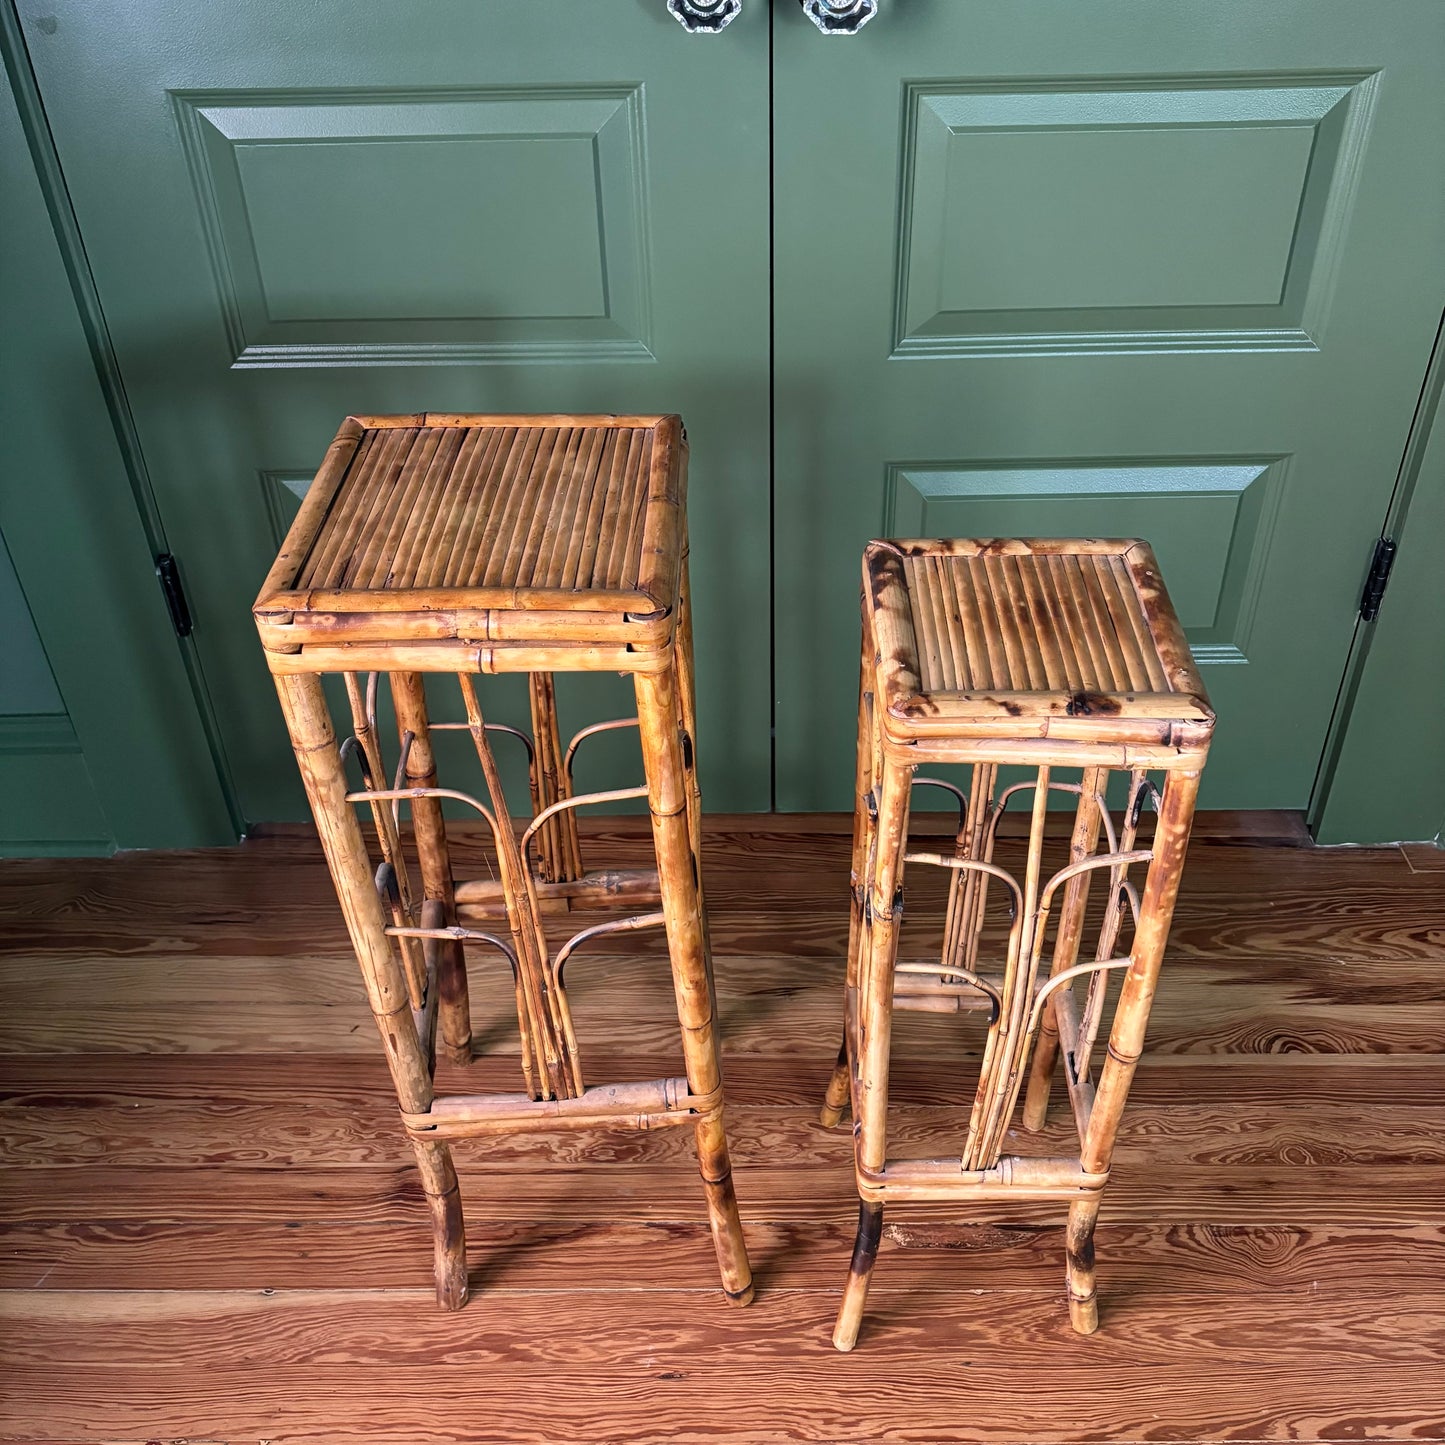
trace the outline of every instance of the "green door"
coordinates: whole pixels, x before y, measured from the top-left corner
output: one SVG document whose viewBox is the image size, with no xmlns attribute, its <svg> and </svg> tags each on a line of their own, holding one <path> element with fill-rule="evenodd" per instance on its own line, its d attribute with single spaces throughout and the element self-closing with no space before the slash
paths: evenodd
<svg viewBox="0 0 1445 1445">
<path fill-rule="evenodd" d="M 1222 718 L 1205 799 L 1210 806 L 1305 807 L 1351 643 L 1359 587 L 1389 498 L 1440 310 L 1445 12 L 1436 0 L 1285 0 L 1277 5 L 886 0 L 858 35 L 822 35 L 793 0 L 751 0 L 721 33 L 688 35 L 659 0 L 434 0 L 420 8 L 382 4 L 101 0 L 55 14 L 27 9 L 25 37 L 135 424 L 131 468 L 147 477 L 189 591 L 204 687 L 241 813 L 254 821 L 300 816 L 302 803 L 247 609 L 307 478 L 344 413 L 419 410 L 681 410 L 693 439 L 691 528 L 698 603 L 706 794 L 711 808 L 766 808 L 771 767 L 780 808 L 846 807 L 852 770 L 858 556 L 877 534 L 1142 534 L 1155 543 Z M 596 685 L 563 693 L 581 722 L 626 705 Z M 768 576 L 770 423 L 775 566 Z"/>
<path fill-rule="evenodd" d="M 688 35 L 659 0 L 430 0 L 423 6 L 326 0 L 207 5 L 190 0 L 99 0 L 57 12 L 24 6 L 25 37 L 135 421 L 138 449 L 186 583 L 205 683 L 242 815 L 254 821 L 299 817 L 304 807 L 248 609 L 298 498 L 344 414 L 421 411 L 681 411 L 693 440 L 691 519 L 705 791 L 713 808 L 767 808 L 769 776 L 768 615 L 768 236 L 768 16 L 756 3 L 721 35 Z M 577 715 L 629 710 L 624 699 L 573 689 Z"/>
<path fill-rule="evenodd" d="M 791 3 L 774 7 L 777 805 L 794 809 L 847 807 L 852 775 L 859 550 L 871 535 L 1142 535 L 1153 542 L 1221 717 L 1203 800 L 1208 807 L 1305 807 L 1353 636 L 1361 583 L 1389 501 L 1439 316 L 1445 149 L 1445 11 L 1436 0 L 1153 3 L 1124 0 L 884 4 L 864 31 L 823 38 Z"/>
</svg>

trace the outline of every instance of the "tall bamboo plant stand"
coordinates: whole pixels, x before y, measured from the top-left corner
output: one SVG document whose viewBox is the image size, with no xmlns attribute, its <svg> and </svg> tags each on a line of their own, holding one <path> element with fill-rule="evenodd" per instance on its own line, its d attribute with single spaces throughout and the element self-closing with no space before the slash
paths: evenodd
<svg viewBox="0 0 1445 1445">
<path fill-rule="evenodd" d="M 442 1307 L 460 1309 L 468 1293 L 463 1215 L 450 1141 L 540 1130 L 692 1128 L 725 1294 L 745 1305 L 754 1291 L 733 1188 L 725 1129 L 711 965 L 699 869 L 701 813 L 696 774 L 694 680 L 686 549 L 686 441 L 679 417 L 427 415 L 348 417 L 331 446 L 254 606 L 257 624 L 420 1171 L 434 1227 L 436 1289 Z M 565 985 L 565 965 L 577 950 L 613 931 L 664 928 L 681 1031 L 684 1077 L 587 1085 Z M 466 955 L 472 951 L 504 963 L 521 1033 L 522 1092 L 444 1095 L 435 1086 L 437 1053 L 463 1064 L 473 1055 Z M 587 871 L 582 863 L 575 809 L 645 796 L 650 812 L 656 869 Z M 637 717 L 587 727 L 562 750 L 552 676 L 568 671 L 625 673 L 633 678 Z M 640 731 L 644 785 L 579 796 L 572 787 L 573 755 L 588 735 L 631 725 Z M 484 819 L 496 859 L 496 880 L 454 878 L 442 805 L 448 801 Z M 475 678 L 504 672 L 529 675 L 531 735 L 485 720 Z M 469 733 L 481 772 L 481 797 L 439 783 L 433 734 L 449 725 Z M 491 742 L 502 732 L 519 735 L 530 760 L 531 817 L 511 818 Z M 447 673 L 460 694 L 465 723 L 430 722 L 424 677 Z M 544 920 L 624 906 L 630 913 L 590 924 L 551 949 Z M 383 676 L 395 711 L 400 753 L 388 774 L 377 718 Z M 349 714 L 339 746 L 321 680 L 326 673 L 344 677 Z"/>
<path fill-rule="evenodd" d="M 1066 1271 L 1070 1319 L 1081 1334 L 1097 1329 L 1093 1233 L 1127 1094 L 1138 1062 L 1177 893 L 1214 717 L 1150 548 L 1137 540 L 874 541 L 865 551 L 858 757 L 844 1042 L 821 1114 L 830 1126 L 852 1108 L 860 1217 L 853 1258 L 833 1338 L 841 1351 L 855 1345 L 888 1203 L 1057 1200 L 1067 1204 Z M 887 1127 L 891 1025 L 895 1008 L 986 1014 L 977 1085 L 959 1157 L 910 1159 L 890 1153 Z M 942 953 L 937 961 L 898 962 L 905 866 L 928 865 L 951 870 Z M 1042 1130 L 1059 1056 L 1080 1148 L 1060 1158 L 1005 1152 L 1021 1094 L 1024 1129 Z M 951 853 L 909 850 L 911 790 L 925 784 L 949 788 L 959 799 L 959 825 Z M 1020 875 L 1001 867 L 994 850 L 1005 811 L 1013 799 L 1028 804 L 1028 836 Z M 1045 830 L 1050 798 L 1075 798 L 1063 866 L 1046 865 Z M 916 775 L 921 765 L 964 764 L 970 787 Z M 1111 773 L 1120 773 L 1121 808 L 1109 809 Z M 1000 928 L 985 934 L 991 898 Z M 1027 770 L 1022 781 L 1008 780 L 1010 764 Z"/>
</svg>

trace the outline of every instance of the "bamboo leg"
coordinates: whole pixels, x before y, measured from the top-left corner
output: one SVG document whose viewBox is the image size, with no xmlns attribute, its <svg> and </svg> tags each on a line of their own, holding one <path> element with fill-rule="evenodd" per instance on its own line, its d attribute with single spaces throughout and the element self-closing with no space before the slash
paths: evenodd
<svg viewBox="0 0 1445 1445">
<path fill-rule="evenodd" d="M 684 779 L 689 843 L 693 853 L 704 956 L 707 960 L 711 980 L 711 949 L 709 920 L 704 899 L 701 870 L 703 851 L 701 797 L 696 754 L 696 708 L 691 595 L 687 552 L 682 558 L 679 613 L 674 644 L 681 735 L 680 739 Z"/>
<path fill-rule="evenodd" d="M 867 907 L 860 952 L 859 1013 L 857 1049 L 859 1073 L 858 1112 L 855 1121 L 855 1156 L 857 1165 L 875 1175 L 883 1171 L 887 1150 L 886 1125 L 895 961 L 902 910 L 902 857 L 906 844 L 913 767 L 883 757 L 874 767 L 881 773 L 876 824 L 866 881 Z M 865 1200 L 860 1201 L 860 1224 L 850 1271 L 833 1338 L 836 1348 L 849 1351 L 856 1341 L 882 1226 L 882 1203 Z"/>
<path fill-rule="evenodd" d="M 1131 964 L 1125 973 L 1081 1155 L 1082 1166 L 1091 1173 L 1108 1171 L 1121 1116 L 1141 1051 L 1180 882 L 1201 774 L 1181 771 L 1167 775 L 1154 836 L 1153 849 L 1131 953 Z"/>
<path fill-rule="evenodd" d="M 433 1226 L 435 1244 L 434 1265 L 435 1285 L 439 1304 L 449 1311 L 464 1307 L 468 1297 L 468 1280 L 463 1216 L 458 1183 L 448 1144 L 441 1141 L 412 1140 Z"/>
<path fill-rule="evenodd" d="M 461 942 L 449 939 L 439 945 L 437 976 L 438 1002 L 438 1032 L 443 1056 L 455 1063 L 468 1063 L 471 1058 L 471 1025 L 464 953 Z M 442 903 L 448 926 L 457 924 L 454 889 L 440 801 L 434 798 L 414 799 L 411 805 L 424 897 Z M 398 729 L 414 736 L 406 761 L 406 786 L 432 788 L 438 784 L 422 675 L 415 673 L 391 673 L 390 680 Z"/>
<path fill-rule="evenodd" d="M 696 721 L 695 671 L 693 645 L 692 611 L 688 557 L 684 552 L 681 572 L 679 613 L 674 645 L 678 692 L 681 714 L 683 762 L 685 777 L 689 836 L 694 855 L 700 865 L 703 854 L 701 797 L 695 752 Z M 706 908 L 699 902 L 707 957 L 711 957 Z M 698 887 L 701 895 L 702 883 L 699 875 Z"/>
<path fill-rule="evenodd" d="M 820 1124 L 831 1129 L 841 1123 L 850 1106 L 851 1085 L 848 1043 L 845 1037 L 839 1048 L 834 1070 L 826 1088 L 824 1101 L 819 1114 Z"/>
<path fill-rule="evenodd" d="M 860 1058 L 860 1162 L 872 1171 L 882 1171 L 886 1154 L 886 1120 L 894 970 L 902 908 L 901 886 L 902 858 L 907 836 L 911 767 L 885 759 L 883 764 L 872 870 L 868 888 L 867 944 L 861 963 L 859 988 Z"/>
<path fill-rule="evenodd" d="M 850 915 L 847 961 L 847 989 L 856 989 L 858 985 L 860 947 L 864 922 L 871 823 L 870 802 L 873 780 L 872 693 L 872 645 L 865 614 L 865 631 L 860 668 L 859 705 L 854 794 L 855 809 L 850 880 Z M 845 1033 L 819 1115 L 821 1124 L 830 1128 L 839 1125 L 850 1106 L 851 1077 L 846 1029 L 846 995 L 845 991 Z"/>
<path fill-rule="evenodd" d="M 881 1240 L 883 1207 L 881 1203 L 860 1200 L 859 1223 L 844 1296 L 833 1334 L 833 1343 L 839 1351 L 851 1351 L 856 1343 L 865 1306 L 871 1273 Z"/>
<path fill-rule="evenodd" d="M 1098 1328 L 1095 1259 L 1093 1236 L 1102 1197 L 1096 1193 L 1087 1197 L 1077 1199 L 1070 1204 L 1066 1232 L 1066 1271 L 1070 1318 L 1073 1329 L 1080 1334 L 1093 1334 Z"/>
<path fill-rule="evenodd" d="M 679 616 L 674 641 L 677 701 L 688 838 L 692 854 L 703 957 L 707 971 L 711 1017 L 716 1017 L 716 1002 L 712 976 L 710 934 L 701 873 L 702 847 L 702 811 L 696 752 L 696 709 L 691 590 L 687 553 L 681 563 Z M 748 1280 L 744 1295 L 731 1295 L 740 1304 L 748 1304 L 754 1293 L 740 1223 L 733 1227 L 737 1212 L 727 1148 L 724 1120 L 720 1110 L 715 1120 L 700 1122 L 696 1129 L 700 1163 L 711 1157 L 714 1161 L 713 1170 L 702 1164 L 711 1217 L 725 1224 L 721 1238 L 713 1225 L 725 1282 L 729 1275 Z M 715 1171 L 722 1183 L 716 1186 L 709 1181 Z"/>
<path fill-rule="evenodd" d="M 386 924 L 357 817 L 346 799 L 346 781 L 319 677 L 312 674 L 276 675 L 278 694 L 328 865 L 360 968 L 402 1111 L 423 1114 L 431 1108 L 433 1090 L 425 1050 L 418 1036 L 403 971 L 385 930 Z M 417 1158 L 433 1221 L 438 1302 L 448 1309 L 461 1308 L 467 1293 L 464 1232 L 459 1195 L 447 1145 L 428 1142 L 418 1147 Z"/>
<path fill-rule="evenodd" d="M 1107 995 L 1107 975 L 1098 973 L 1090 983 L 1081 1017 L 1075 1064 L 1076 1078 L 1086 1081 L 1090 1075 L 1090 1064 Z M 1127 865 L 1119 865 L 1110 870 L 1109 895 L 1095 950 L 1096 962 L 1113 957 L 1118 934 L 1129 907 L 1128 898 L 1122 887 L 1128 871 Z M 1132 770 L 1125 820 L 1119 835 L 1120 851 L 1130 851 L 1135 845 L 1140 811 L 1144 801 L 1144 789 L 1148 786 L 1146 771 Z"/>
<path fill-rule="evenodd" d="M 660 888 L 689 1088 L 697 1096 L 721 1089 L 721 1071 L 714 1026 L 715 1006 L 711 967 L 703 918 L 699 874 L 689 829 L 683 719 L 676 667 L 657 674 L 636 674 L 634 680 Z M 750 1303 L 754 1290 L 734 1190 L 721 1107 L 699 1118 L 695 1128 L 697 1152 L 724 1291 L 736 1304 Z"/>
<path fill-rule="evenodd" d="M 391 886 L 392 920 L 395 925 L 415 924 L 417 915 L 412 901 L 409 871 L 401 849 L 393 812 L 390 803 L 373 800 L 370 807 L 379 849 L 385 862 L 391 866 Z M 379 740 L 371 723 L 365 695 L 358 674 L 346 673 L 345 684 L 352 715 L 353 735 L 361 749 L 369 788 L 385 788 L 386 780 Z M 413 1010 L 422 1008 L 427 985 L 425 960 L 420 940 L 403 936 L 398 940 L 407 976 Z"/>
<path fill-rule="evenodd" d="M 1201 774 L 1181 771 L 1168 774 L 1161 799 L 1150 864 L 1128 969 L 1122 986 L 1107 1050 L 1081 1151 L 1083 1169 L 1101 1174 L 1109 1169 L 1120 1120 L 1141 1051 L 1180 883 Z M 1068 1240 L 1068 1271 L 1071 1321 L 1077 1331 L 1088 1334 L 1098 1327 L 1094 1290 L 1092 1233 L 1100 1201 L 1096 1198 L 1071 1203 Z"/>
<path fill-rule="evenodd" d="M 1050 1090 L 1059 1048 L 1059 1035 L 1052 998 L 1045 1005 L 1031 1065 L 1022 1118 L 1024 1129 L 1036 1132 L 1045 1127 Z M 1051 976 L 1071 967 L 1076 960 L 1082 936 L 1092 873 L 1084 872 L 1066 883 L 1051 967 Z M 1070 848 L 1070 864 L 1081 862 L 1095 851 L 1101 826 L 1099 807 L 1094 795 L 1103 796 L 1107 781 L 1107 770 L 1090 768 L 1082 771 L 1080 796 Z"/>
</svg>

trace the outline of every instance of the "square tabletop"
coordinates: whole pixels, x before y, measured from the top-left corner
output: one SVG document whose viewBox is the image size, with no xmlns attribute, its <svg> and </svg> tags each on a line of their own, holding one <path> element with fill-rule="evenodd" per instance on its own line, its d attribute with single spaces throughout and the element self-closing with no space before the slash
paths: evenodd
<svg viewBox="0 0 1445 1445">
<path fill-rule="evenodd" d="M 877 689 L 889 733 L 901 737 L 1003 737 L 1194 743 L 1206 740 L 1215 718 L 1149 544 L 1134 539 L 967 539 L 870 542 L 864 557 L 864 600 L 876 646 Z"/>
<path fill-rule="evenodd" d="M 309 643 L 589 641 L 615 641 L 623 632 L 646 644 L 664 642 L 675 618 L 684 546 L 685 436 L 679 416 L 428 414 L 348 417 L 337 434 L 254 605 L 264 643 L 277 651 Z"/>
</svg>

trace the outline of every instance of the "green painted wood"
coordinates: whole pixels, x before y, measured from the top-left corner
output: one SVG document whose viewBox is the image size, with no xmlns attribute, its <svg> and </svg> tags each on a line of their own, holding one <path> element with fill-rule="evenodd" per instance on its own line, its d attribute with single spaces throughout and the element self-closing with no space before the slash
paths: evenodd
<svg viewBox="0 0 1445 1445">
<path fill-rule="evenodd" d="M 1400 546 L 1376 622 L 1359 626 L 1365 643 L 1358 679 L 1352 679 L 1351 702 L 1336 757 L 1332 760 L 1314 833 L 1321 843 L 1369 843 L 1439 839 L 1445 819 L 1445 569 L 1441 565 L 1441 541 L 1445 534 L 1445 335 L 1442 331 L 1401 477 L 1400 496 L 1388 532 Z"/>
<path fill-rule="evenodd" d="M 1223 718 L 1207 803 L 1303 807 L 1348 649 L 1359 576 L 1382 514 L 1428 344 L 1428 298 L 1443 227 L 1436 174 L 1444 130 L 1432 78 L 1445 48 L 1438 6 L 1397 0 L 1384 27 L 1336 1 L 1226 10 L 1222 22 L 1166 7 L 1142 34 L 1127 6 L 1050 7 L 1027 24 L 998 7 L 890 7 L 859 37 L 824 40 L 791 5 L 776 6 L 777 796 L 782 807 L 845 806 L 851 760 L 857 552 L 878 532 L 1144 532 L 1160 551 Z M 179 554 L 199 623 L 192 657 L 246 817 L 299 817 L 302 807 L 246 608 L 336 418 L 349 409 L 682 409 L 694 440 L 693 540 L 700 613 L 705 789 L 714 808 L 767 804 L 767 21 L 757 5 L 719 37 L 687 37 L 657 3 L 440 4 L 420 20 L 382 6 L 252 4 L 207 11 L 173 0 L 109 4 L 25 21 L 135 427 L 128 464 L 149 474 L 145 524 Z M 134 843 L 218 836 L 213 773 L 151 585 L 133 514 L 103 512 L 108 576 L 88 583 L 114 619 L 104 656 L 120 660 L 121 727 L 107 716 L 116 678 L 78 645 L 55 665 L 66 699 L 87 695 L 76 725 Z M 46 647 L 59 646 L 79 603 L 39 526 L 25 587 L 47 592 Z M 597 679 L 563 692 L 576 720 L 626 707 L 621 688 Z M 583 765 L 585 785 L 622 780 L 628 749 L 614 737 Z M 118 466 L 94 435 L 80 505 Z M 497 685 L 497 715 L 520 716 L 518 689 Z"/>
<path fill-rule="evenodd" d="M 89 856 L 110 854 L 114 848 L 113 836 L 73 727 L 65 713 L 0 716 L 0 813 L 0 856 Z"/>
<path fill-rule="evenodd" d="M 702 782 L 710 807 L 751 810 L 768 806 L 768 24 L 754 5 L 720 37 L 691 37 L 657 4 L 620 0 L 439 0 L 421 9 L 379 2 L 202 6 L 177 0 L 103 0 L 47 19 L 28 12 L 25 32 L 165 528 L 192 597 L 198 650 L 243 816 L 257 821 L 301 817 L 305 809 L 248 609 L 275 549 L 276 529 L 345 413 L 429 410 L 681 411 L 694 447 L 690 515 L 697 608 Z M 566 723 L 632 711 L 616 678 L 578 680 L 561 691 Z M 584 768 L 584 783 L 636 777 L 607 742 Z M 517 715 L 516 688 L 487 686 L 495 716 Z"/>
<path fill-rule="evenodd" d="M 0 106 L 0 183 L 5 215 L 0 230 L 0 312 L 5 318 L 5 344 L 0 347 L 0 429 L 6 452 L 0 471 L 0 526 L 59 692 L 71 745 L 65 750 L 25 748 L 12 727 L 0 785 L 0 846 L 11 852 L 108 850 L 114 846 L 192 846 L 235 841 L 236 837 L 184 665 L 155 578 L 150 547 L 135 504 L 82 322 L 6 71 Z M 13 14 L 4 11 L 7 66 L 24 60 L 14 47 Z"/>
<path fill-rule="evenodd" d="M 1221 717 L 1203 799 L 1209 807 L 1305 808 L 1351 645 L 1360 580 L 1386 510 L 1438 318 L 1445 210 L 1437 177 L 1445 170 L 1445 10 L 1431 0 L 1398 0 L 1366 11 L 1343 0 L 1150 6 L 1046 0 L 1027 11 L 995 4 L 890 5 L 857 37 L 823 39 L 792 4 L 775 7 L 776 695 L 778 806 L 848 807 L 855 719 L 858 555 L 869 536 L 915 532 L 1147 535 L 1163 558 Z M 1428 686 L 1417 671 L 1390 684 L 1418 698 Z"/>
<path fill-rule="evenodd" d="M 0 717 L 19 714 L 63 714 L 64 707 L 27 602 L 2 537 L 0 537 L 0 635 L 5 641 L 5 660 L 0 669 Z"/>
</svg>

